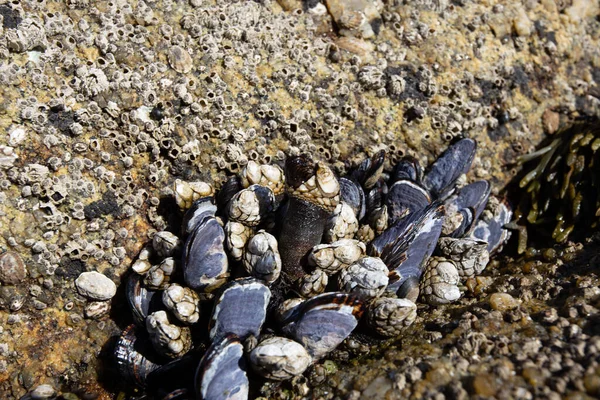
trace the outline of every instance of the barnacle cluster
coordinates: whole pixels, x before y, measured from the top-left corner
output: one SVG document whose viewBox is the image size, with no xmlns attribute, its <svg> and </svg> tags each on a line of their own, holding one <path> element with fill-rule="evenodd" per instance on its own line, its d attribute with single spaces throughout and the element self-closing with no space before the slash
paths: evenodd
<svg viewBox="0 0 600 400">
<path fill-rule="evenodd" d="M 596 106 L 588 92 L 595 87 L 597 3 L 579 0 L 571 2 L 463 2 L 418 0 L 408 2 L 265 0 L 260 2 L 201 0 L 176 1 L 168 0 L 21 0 L 0 3 L 0 250 L 5 270 L 0 275 L 0 397 L 19 398 L 40 384 L 39 397 L 46 382 L 63 392 L 79 390 L 80 384 L 102 397 L 113 389 L 95 386 L 99 351 L 117 327 L 113 317 L 120 298 L 96 299 L 73 282 L 83 273 L 96 271 L 109 279 L 90 283 L 118 284 L 144 242 L 173 225 L 170 209 L 172 181 L 210 181 L 219 187 L 229 174 L 243 170 L 251 160 L 263 165 L 306 152 L 328 163 L 338 176 L 344 176 L 351 166 L 383 149 L 392 163 L 409 154 L 426 166 L 456 137 L 471 137 L 481 145 L 473 165 L 473 177 L 492 180 L 494 192 L 508 179 L 501 166 L 527 148 L 535 146 L 545 126 L 538 117 L 547 109 L 592 109 Z M 170 260 L 149 265 L 142 253 L 136 268 L 149 270 L 144 283 L 160 288 L 178 281 Z M 383 208 L 366 224 L 359 225 L 357 237 L 365 243 L 386 230 Z M 327 264 L 328 254 L 356 255 L 363 247 L 347 245 L 323 250 L 318 261 L 338 269 L 339 259 Z M 228 227 L 234 247 L 250 239 L 249 227 L 235 223 Z M 339 227 L 328 233 L 332 238 L 352 231 L 347 207 L 340 207 Z M 254 251 L 243 260 L 256 259 L 271 241 L 255 239 Z M 305 286 L 308 293 L 323 284 L 325 274 L 316 272 Z M 196 317 L 183 294 L 182 315 Z M 23 338 L 35 338 L 35 352 L 31 352 L 31 342 Z M 235 247 L 241 260 L 243 247 Z"/>
<path fill-rule="evenodd" d="M 515 212 L 516 221 L 526 224 L 527 230 L 535 232 L 545 238 L 549 236 L 558 243 L 564 242 L 573 234 L 587 232 L 589 228 L 597 227 L 600 214 L 600 192 L 598 170 L 600 163 L 600 126 L 597 122 L 579 121 L 551 136 L 548 144 L 536 151 L 520 157 L 519 162 L 524 164 L 524 172 L 518 183 L 523 193 Z M 526 237 L 521 239 L 519 250 L 524 252 Z"/>
<path fill-rule="evenodd" d="M 403 158 L 390 173 L 384 173 L 385 152 L 364 160 L 349 176 L 338 178 L 327 165 L 303 155 L 287 158 L 284 169 L 276 165 L 259 165 L 251 160 L 239 176 L 232 176 L 216 193 L 208 183 L 176 181 L 174 190 L 176 203 L 187 209 L 182 219 L 182 240 L 166 230 L 155 234 L 152 242 L 133 265 L 126 292 L 137 328 L 125 329 L 115 347 L 116 364 L 122 377 L 160 399 L 189 397 L 194 393 L 201 399 L 247 398 L 250 388 L 246 362 L 262 377 L 273 380 L 286 380 L 300 375 L 342 343 L 360 323 L 365 331 L 384 337 L 399 336 L 417 317 L 416 300 L 432 305 L 448 304 L 461 298 L 460 284 L 482 272 L 489 260 L 489 255 L 505 242 L 502 225 L 510 219 L 510 210 L 480 220 L 490 194 L 490 184 L 483 180 L 460 186 L 456 182 L 469 170 L 476 151 L 475 141 L 465 138 L 453 143 L 425 172 L 413 158 Z M 196 372 L 178 387 L 163 382 L 166 374 L 189 366 Z M 212 304 L 209 322 L 203 313 Z M 193 336 L 206 337 L 210 340 L 192 340 Z M 153 349 L 143 349 L 149 341 Z M 179 278 L 186 286 L 173 282 Z M 152 380 L 159 391 L 149 386 Z"/>
</svg>

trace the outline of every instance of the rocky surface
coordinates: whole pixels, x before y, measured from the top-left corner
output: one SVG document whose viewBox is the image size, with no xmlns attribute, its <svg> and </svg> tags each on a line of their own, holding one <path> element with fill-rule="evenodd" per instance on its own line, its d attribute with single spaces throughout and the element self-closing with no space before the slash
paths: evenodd
<svg viewBox="0 0 600 400">
<path fill-rule="evenodd" d="M 171 187 L 175 179 L 212 181 L 217 187 L 229 173 L 238 171 L 249 160 L 278 163 L 287 155 L 309 152 L 332 164 L 339 174 L 383 148 L 392 162 L 402 155 L 413 155 L 425 166 L 456 136 L 474 137 L 480 145 L 469 179 L 489 178 L 497 194 L 515 173 L 516 156 L 532 151 L 543 138 L 576 117 L 598 115 L 600 67 L 598 4 L 586 1 L 403 1 L 247 2 L 149 0 L 145 1 L 26 0 L 0 4 L 0 356 L 0 397 L 13 400 L 33 390 L 37 397 L 54 389 L 65 398 L 116 398 L 120 389 L 110 382 L 109 339 L 122 329 L 123 294 L 118 290 L 109 307 L 87 299 L 76 290 L 75 279 L 84 272 L 97 271 L 118 285 L 139 251 L 160 229 L 178 230 Z M 590 255 L 596 244 L 588 243 L 572 265 L 577 246 L 571 245 L 564 257 L 554 248 L 517 263 L 502 257 L 466 286 L 468 296 L 451 306 L 419 307 L 419 321 L 398 341 L 376 345 L 353 338 L 332 358 L 312 368 L 305 378 L 278 386 L 267 384 L 260 391 L 266 396 L 360 397 L 397 396 L 462 398 L 468 394 L 502 397 L 597 396 L 599 387 L 597 314 L 597 269 Z M 509 293 L 518 305 L 504 297 L 489 299 L 493 293 Z"/>
</svg>

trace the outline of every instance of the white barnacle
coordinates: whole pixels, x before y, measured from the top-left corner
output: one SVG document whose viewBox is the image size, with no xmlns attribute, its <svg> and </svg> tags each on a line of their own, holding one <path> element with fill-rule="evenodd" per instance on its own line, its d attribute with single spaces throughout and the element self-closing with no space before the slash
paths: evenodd
<svg viewBox="0 0 600 400">
<path fill-rule="evenodd" d="M 380 258 L 376 257 L 363 257 L 346 269 L 341 271 L 338 277 L 338 284 L 341 289 L 349 293 L 354 293 L 369 299 L 378 297 L 384 292 L 388 284 L 389 280 L 388 276 L 389 272 L 386 266 Z"/>
<path fill-rule="evenodd" d="M 460 278 L 456 265 L 453 261 L 440 257 L 432 257 L 428 260 L 426 268 L 420 283 L 420 288 L 421 298 L 430 305 L 448 304 L 460 298 L 460 292 L 458 285 Z"/>
<path fill-rule="evenodd" d="M 287 338 L 274 336 L 259 343 L 252 351 L 249 358 L 253 369 L 265 378 L 276 380 L 285 380 L 301 374 L 306 370 L 311 363 L 312 359 L 304 347 L 299 343 Z"/>
<path fill-rule="evenodd" d="M 247 273 L 259 279 L 261 279 L 269 283 L 276 281 L 280 275 L 282 266 L 277 244 L 277 241 L 273 235 L 261 230 L 249 240 L 244 253 L 243 263 Z"/>
<path fill-rule="evenodd" d="M 191 348 L 191 336 L 190 329 L 186 327 L 182 327 L 172 324 L 169 320 L 166 311 L 158 311 L 149 315 L 146 319 L 146 325 L 152 344 L 157 352 L 169 358 L 177 358 L 188 352 Z"/>
<path fill-rule="evenodd" d="M 314 266 L 323 270 L 328 274 L 332 275 L 347 267 L 366 254 L 366 247 L 364 243 L 353 239 L 341 239 L 329 244 L 323 244 L 315 246 L 311 251 L 308 257 L 309 265 Z"/>
<path fill-rule="evenodd" d="M 415 303 L 408 299 L 403 299 L 382 297 L 375 300 L 368 310 L 367 319 L 370 326 L 379 334 L 383 336 L 390 337 L 399 335 L 404 329 L 412 324 L 416 318 L 417 314 L 417 308 Z"/>
<path fill-rule="evenodd" d="M 163 303 L 177 318 L 177 319 L 186 324 L 191 324 L 195 323 L 199 320 L 200 312 L 200 299 L 197 293 L 189 288 L 176 284 L 171 284 L 163 292 L 162 297 Z"/>
<path fill-rule="evenodd" d="M 325 234 L 325 240 L 328 242 L 334 242 L 341 239 L 349 238 L 353 238 L 358 229 L 358 221 L 351 206 L 342 201 L 337 206 L 332 217 L 329 219 Z"/>
<path fill-rule="evenodd" d="M 188 209 L 192 206 L 193 202 L 201 198 L 215 195 L 214 194 L 214 188 L 208 183 L 200 181 L 194 182 L 188 182 L 176 179 L 174 184 L 175 200 L 180 209 L 184 210 Z"/>
</svg>

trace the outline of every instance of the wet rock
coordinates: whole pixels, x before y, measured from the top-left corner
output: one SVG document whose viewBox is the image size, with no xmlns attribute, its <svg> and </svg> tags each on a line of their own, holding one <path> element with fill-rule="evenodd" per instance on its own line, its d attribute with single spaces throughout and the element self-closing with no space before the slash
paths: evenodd
<svg viewBox="0 0 600 400">
<path fill-rule="evenodd" d="M 498 383 L 493 375 L 486 373 L 482 373 L 475 376 L 473 380 L 473 390 L 474 394 L 486 397 L 491 397 L 495 395 L 499 388 Z"/>
<path fill-rule="evenodd" d="M 489 301 L 491 309 L 503 312 L 515 309 L 519 306 L 519 302 L 513 297 L 509 294 L 505 293 L 495 293 L 490 296 Z"/>
<path fill-rule="evenodd" d="M 21 257 L 17 253 L 10 251 L 0 254 L 0 282 L 5 285 L 14 285 L 19 283 L 27 276 L 27 269 Z"/>
<path fill-rule="evenodd" d="M 590 395 L 600 395 L 600 368 L 597 368 L 595 374 L 590 374 L 585 376 L 583 382 L 586 392 Z"/>
<path fill-rule="evenodd" d="M 110 300 L 116 293 L 116 286 L 114 282 L 104 275 L 94 271 L 91 272 L 85 272 L 79 275 L 75 282 L 75 284 L 80 294 L 91 299 L 103 301 L 102 300 Z"/>
<path fill-rule="evenodd" d="M 558 129 L 560 121 L 559 114 L 549 109 L 544 111 L 542 118 L 542 123 L 545 131 L 549 134 L 555 133 Z"/>
</svg>

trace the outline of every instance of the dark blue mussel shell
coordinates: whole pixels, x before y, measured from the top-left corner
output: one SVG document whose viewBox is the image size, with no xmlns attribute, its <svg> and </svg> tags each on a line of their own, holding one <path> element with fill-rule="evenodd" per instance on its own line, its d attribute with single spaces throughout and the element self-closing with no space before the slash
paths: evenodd
<svg viewBox="0 0 600 400">
<path fill-rule="evenodd" d="M 202 207 L 197 210 L 204 210 L 198 213 L 193 213 L 189 220 L 192 231 L 187 238 L 183 249 L 182 260 L 182 267 L 185 283 L 194 290 L 205 291 L 210 291 L 224 283 L 228 275 L 228 259 L 224 248 L 225 234 L 223 228 L 219 223 L 215 217 L 211 207 Z"/>
<path fill-rule="evenodd" d="M 304 346 L 312 358 L 318 359 L 336 348 L 356 327 L 364 311 L 364 306 L 361 300 L 356 296 L 351 294 L 338 292 L 332 292 L 316 296 L 295 307 L 286 317 L 283 323 L 283 331 Z"/>
<path fill-rule="evenodd" d="M 195 379 L 195 388 L 197 399 L 204 400 L 244 400 L 248 399 L 249 383 L 246 373 L 246 365 L 244 355 L 244 348 L 238 337 L 233 334 L 231 334 L 213 342 L 202 359 L 197 369 Z"/>
<path fill-rule="evenodd" d="M 442 198 L 446 192 L 451 189 L 456 181 L 463 173 L 467 173 L 470 168 L 476 152 L 476 142 L 472 139 L 468 138 L 464 138 L 449 146 L 447 150 L 433 163 L 423 178 L 423 184 L 435 198 Z"/>
<path fill-rule="evenodd" d="M 380 257 L 390 271 L 390 283 L 387 290 L 396 292 L 408 278 L 415 277 L 418 281 L 422 274 L 427 260 L 434 251 L 441 232 L 444 214 L 444 207 L 439 202 L 435 202 L 424 209 L 414 212 L 390 227 L 368 245 L 367 252 L 370 256 Z"/>
<path fill-rule="evenodd" d="M 253 278 L 240 278 L 229 283 L 224 287 L 220 296 L 215 302 L 209 328 L 209 335 L 213 341 L 232 333 L 244 341 L 249 335 L 258 336 L 266 317 L 267 309 L 271 296 L 270 288 L 263 281 Z"/>
</svg>

